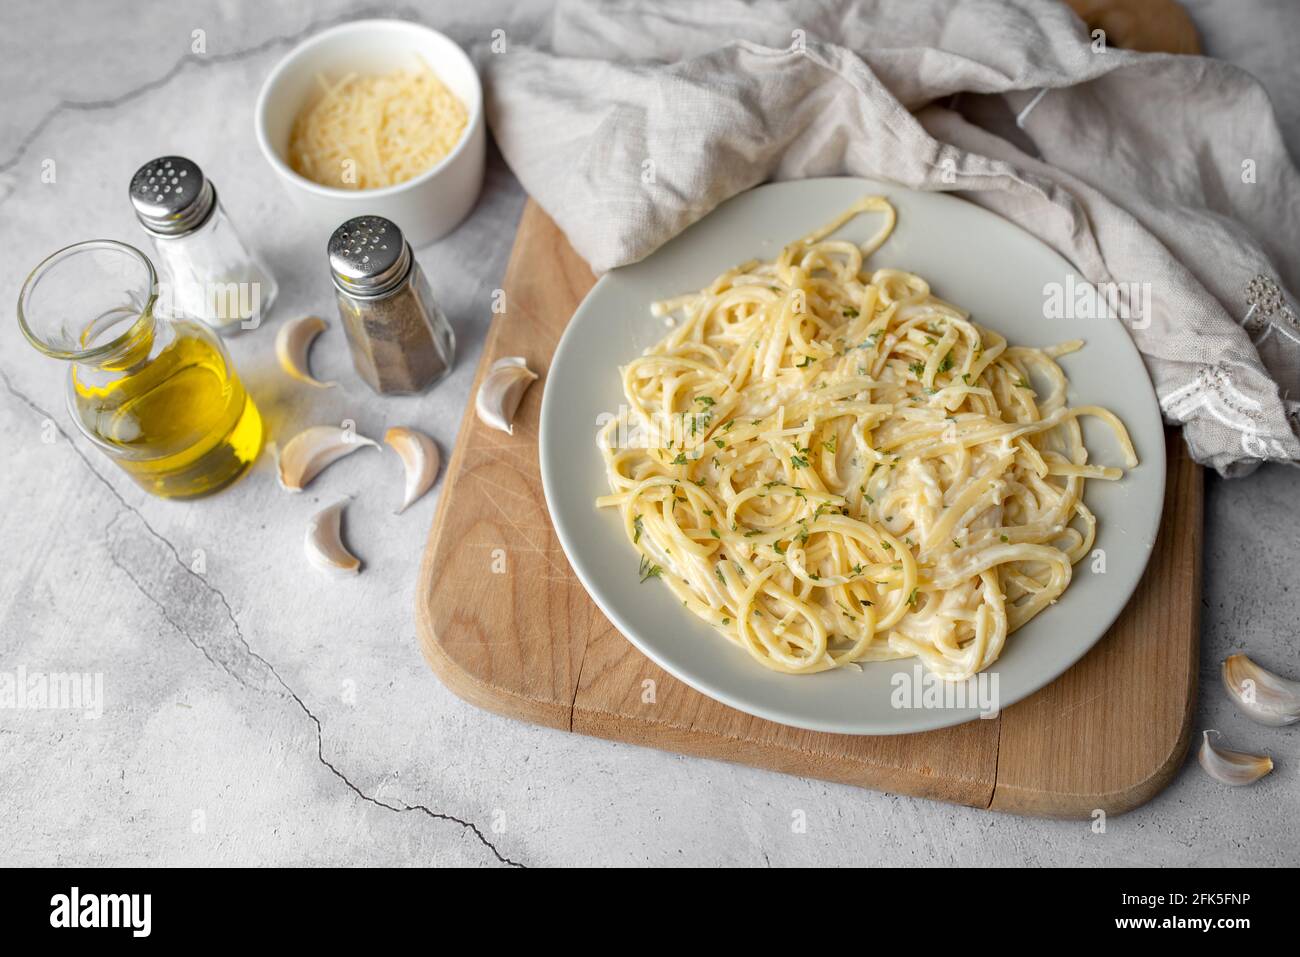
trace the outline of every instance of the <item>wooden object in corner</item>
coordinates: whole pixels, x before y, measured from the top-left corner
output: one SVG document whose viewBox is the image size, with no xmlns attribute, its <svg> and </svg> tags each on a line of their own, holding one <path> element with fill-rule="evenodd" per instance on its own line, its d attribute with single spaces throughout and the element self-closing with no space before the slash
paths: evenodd
<svg viewBox="0 0 1300 957">
<path fill-rule="evenodd" d="M 1100 29 L 1105 32 L 1108 43 L 1126 49 L 1143 52 L 1161 52 L 1177 54 L 1200 54 L 1201 48 L 1195 26 L 1185 9 L 1175 0 L 1066 0 L 1091 30 Z"/>
</svg>

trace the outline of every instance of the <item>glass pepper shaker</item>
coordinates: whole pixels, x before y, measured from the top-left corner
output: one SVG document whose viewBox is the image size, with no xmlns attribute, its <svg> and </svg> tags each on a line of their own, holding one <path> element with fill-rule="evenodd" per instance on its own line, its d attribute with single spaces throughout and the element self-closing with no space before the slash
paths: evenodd
<svg viewBox="0 0 1300 957">
<path fill-rule="evenodd" d="M 380 216 L 360 216 L 339 225 L 328 242 L 328 256 L 340 316 L 358 374 L 379 394 L 408 394 L 422 392 L 449 373 L 455 358 L 454 333 L 445 315 L 433 299 L 427 281 L 398 226 Z"/>
<path fill-rule="evenodd" d="M 129 194 L 137 218 L 152 240 L 162 272 L 161 306 L 175 315 L 198 319 L 222 333 L 257 327 L 274 302 L 278 287 L 273 277 L 245 245 L 218 201 L 215 187 L 194 162 L 181 156 L 162 156 L 143 165 L 132 177 Z"/>
</svg>

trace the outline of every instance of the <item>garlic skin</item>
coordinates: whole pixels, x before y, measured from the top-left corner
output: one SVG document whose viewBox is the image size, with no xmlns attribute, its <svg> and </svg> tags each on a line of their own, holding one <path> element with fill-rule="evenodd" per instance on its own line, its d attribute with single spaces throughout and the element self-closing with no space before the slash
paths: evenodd
<svg viewBox="0 0 1300 957">
<path fill-rule="evenodd" d="M 493 428 L 513 435 L 513 418 L 524 393 L 534 380 L 538 379 L 537 374 L 529 370 L 523 357 L 503 357 L 492 364 L 477 392 L 475 403 L 476 414 L 480 421 Z"/>
<path fill-rule="evenodd" d="M 348 501 L 344 499 L 314 514 L 308 525 L 304 545 L 306 556 L 313 565 L 329 573 L 340 576 L 359 574 L 361 561 L 343 546 L 341 535 L 341 518 Z"/>
<path fill-rule="evenodd" d="M 319 388 L 332 388 L 338 384 L 333 381 L 321 381 L 311 376 L 308 358 L 311 346 L 317 336 L 327 328 L 327 323 L 318 316 L 306 316 L 284 323 L 276 334 L 275 349 L 280 366 L 291 378 Z"/>
<path fill-rule="evenodd" d="M 291 492 L 299 492 L 330 464 L 362 447 L 378 447 L 378 443 L 353 431 L 333 426 L 315 426 L 298 433 L 284 447 L 279 456 L 279 478 L 281 486 Z"/>
<path fill-rule="evenodd" d="M 440 454 L 437 446 L 429 436 L 417 430 L 401 426 L 389 428 L 385 433 L 384 442 L 395 450 L 402 461 L 405 472 L 405 485 L 404 500 L 396 514 L 401 514 L 432 487 L 437 476 L 440 464 Z"/>
<path fill-rule="evenodd" d="M 1223 662 L 1221 673 L 1224 685 L 1229 695 L 1247 716 L 1259 723 L 1275 727 L 1289 725 L 1300 721 L 1300 682 L 1285 679 L 1261 667 L 1244 654 L 1233 654 Z"/>
<path fill-rule="evenodd" d="M 1198 754 L 1198 760 L 1203 769 L 1212 777 L 1224 784 L 1232 786 L 1242 786 L 1250 784 L 1271 772 L 1273 768 L 1273 763 L 1270 757 L 1231 750 L 1214 745 L 1209 738 L 1211 734 L 1219 735 L 1217 731 L 1206 730 L 1203 734 L 1203 742 Z"/>
</svg>

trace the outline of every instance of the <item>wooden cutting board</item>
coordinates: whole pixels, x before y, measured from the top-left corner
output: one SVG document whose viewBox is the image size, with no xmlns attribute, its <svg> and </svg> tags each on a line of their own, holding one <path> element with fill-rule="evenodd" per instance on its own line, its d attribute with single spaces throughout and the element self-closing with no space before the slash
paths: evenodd
<svg viewBox="0 0 1300 957">
<path fill-rule="evenodd" d="M 1051 685 L 994 718 L 936 732 L 897 736 L 846 736 L 794 729 L 743 714 L 713 701 L 673 678 L 645 658 L 605 619 L 573 574 L 549 521 L 540 478 L 537 445 L 539 410 L 553 351 L 573 312 L 593 284 L 594 276 L 547 215 L 530 200 L 521 222 L 504 284 L 506 311 L 493 317 L 474 390 L 490 363 L 505 355 L 522 355 L 543 378 L 526 393 L 510 436 L 480 424 L 470 402 L 450 461 L 417 585 L 417 620 L 423 651 L 445 685 L 475 705 L 515 718 L 579 733 L 889 791 L 1020 813 L 1086 817 L 1098 808 L 1117 814 L 1146 802 L 1169 781 L 1186 754 L 1196 681 L 1203 480 L 1176 433 L 1168 435 L 1169 472 L 1164 521 L 1146 576 L 1115 626 L 1082 661 Z"/>
</svg>

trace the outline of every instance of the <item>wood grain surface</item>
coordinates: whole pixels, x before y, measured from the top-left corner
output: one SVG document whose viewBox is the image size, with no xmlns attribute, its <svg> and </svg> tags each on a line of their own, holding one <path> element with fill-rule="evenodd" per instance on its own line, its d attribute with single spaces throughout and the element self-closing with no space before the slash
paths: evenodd
<svg viewBox="0 0 1300 957">
<path fill-rule="evenodd" d="M 619 634 L 592 602 L 572 572 L 549 522 L 539 472 L 536 427 L 553 348 L 595 278 L 548 216 L 530 200 L 522 219 L 504 286 L 506 311 L 493 319 L 477 376 L 503 355 L 522 355 L 543 378 L 526 393 L 510 436 L 482 425 L 469 405 L 449 464 L 417 585 L 416 614 L 423 652 L 445 685 L 475 705 L 515 718 L 594 736 L 888 791 L 1019 813 L 1087 818 L 1095 808 L 1118 814 L 1144 803 L 1168 783 L 1187 751 L 1197 668 L 1202 477 L 1174 433 L 1168 435 L 1169 473 L 1164 520 L 1152 561 L 1133 601 L 1098 645 L 1062 678 L 996 717 L 940 731 L 900 736 L 851 736 L 802 731 L 745 715 L 709 699 L 658 669 Z"/>
<path fill-rule="evenodd" d="M 1091 30 L 1099 29 L 1105 32 L 1107 43 L 1135 51 L 1181 54 L 1200 54 L 1201 48 L 1195 26 L 1187 12 L 1177 0 L 1066 0 Z"/>
</svg>

